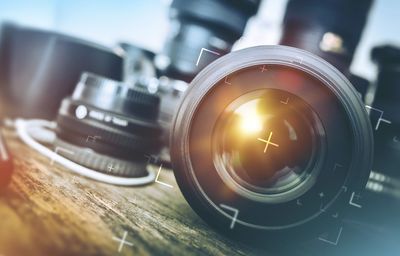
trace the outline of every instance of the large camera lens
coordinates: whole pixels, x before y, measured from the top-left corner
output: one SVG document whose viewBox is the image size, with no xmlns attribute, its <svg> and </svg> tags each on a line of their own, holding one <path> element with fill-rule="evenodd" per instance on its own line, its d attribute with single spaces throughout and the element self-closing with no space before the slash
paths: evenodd
<svg viewBox="0 0 400 256">
<path fill-rule="evenodd" d="M 291 242 L 316 236 L 338 222 L 339 218 L 351 205 L 352 196 L 363 191 L 370 172 L 373 146 L 370 123 L 364 107 L 357 92 L 343 75 L 327 62 L 303 50 L 281 46 L 263 46 L 250 48 L 228 54 L 204 69 L 193 81 L 184 96 L 174 121 L 171 139 L 171 156 L 177 181 L 184 195 L 194 210 L 209 223 L 218 229 L 246 241 L 266 243 L 278 239 Z"/>
</svg>

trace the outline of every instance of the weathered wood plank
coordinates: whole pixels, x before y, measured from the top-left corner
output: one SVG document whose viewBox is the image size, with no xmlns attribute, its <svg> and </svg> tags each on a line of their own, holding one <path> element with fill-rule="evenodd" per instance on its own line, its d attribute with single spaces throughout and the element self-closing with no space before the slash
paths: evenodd
<svg viewBox="0 0 400 256">
<path fill-rule="evenodd" d="M 173 189 L 156 183 L 151 185 L 134 188 L 119 187 L 96 182 L 74 174 L 57 164 L 51 165 L 50 160 L 24 145 L 11 133 L 7 131 L 6 138 L 15 159 L 15 171 L 11 184 L 0 196 L 0 217 L 1 221 L 0 238 L 0 255 L 9 256 L 20 255 L 185 255 L 247 255 L 266 254 L 231 241 L 214 231 L 193 212 L 181 194 L 170 170 L 161 171 L 160 180 L 172 185 Z M 126 230 L 127 234 L 126 240 L 133 246 L 124 245 L 120 254 L 118 252 L 118 241 L 114 241 L 113 237 L 122 237 Z"/>
</svg>

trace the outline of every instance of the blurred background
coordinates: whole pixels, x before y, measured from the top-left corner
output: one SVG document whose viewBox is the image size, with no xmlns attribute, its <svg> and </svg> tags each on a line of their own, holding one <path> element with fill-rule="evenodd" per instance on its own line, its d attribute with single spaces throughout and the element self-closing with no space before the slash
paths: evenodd
<svg viewBox="0 0 400 256">
<path fill-rule="evenodd" d="M 106 0 L 89 0 L 85 1 L 75 0 L 40 0 L 34 1 L 22 0 L 0 2 L 0 20 L 13 21 L 20 24 L 58 31 L 110 46 L 114 45 L 118 41 L 128 41 L 156 52 L 161 50 L 168 32 L 168 16 L 169 0 L 150 0 L 146 1 L 134 0 L 120 0 L 116 1 Z M 373 47 L 384 43 L 391 43 L 395 44 L 400 42 L 400 33 L 397 33 L 400 23 L 400 1 L 376 0 L 372 6 L 368 21 L 351 67 L 352 72 L 371 80 L 375 79 L 376 69 L 370 58 L 370 52 Z M 287 0 L 263 0 L 258 15 L 252 18 L 246 29 L 242 46 L 261 44 L 276 44 L 279 39 L 281 25 Z"/>
<path fill-rule="evenodd" d="M 13 21 L 20 24 L 58 31 L 110 46 L 119 41 L 126 41 L 156 52 L 160 52 L 168 33 L 169 24 L 168 19 L 169 0 L 120 0 L 116 1 L 106 0 L 90 0 L 86 1 L 78 0 L 40 0 L 34 1 L 22 0 L 0 2 L 0 20 Z M 352 72 L 373 81 L 376 75 L 376 67 L 371 61 L 370 52 L 373 47 L 385 43 L 400 44 L 400 33 L 396 33 L 400 25 L 400 1 L 378 0 L 373 3 L 368 21 L 351 67 Z M 253 17 L 248 23 L 243 39 L 237 47 L 241 47 L 262 44 L 277 44 L 280 37 L 280 29 L 287 0 L 263 0 L 257 16 Z"/>
</svg>

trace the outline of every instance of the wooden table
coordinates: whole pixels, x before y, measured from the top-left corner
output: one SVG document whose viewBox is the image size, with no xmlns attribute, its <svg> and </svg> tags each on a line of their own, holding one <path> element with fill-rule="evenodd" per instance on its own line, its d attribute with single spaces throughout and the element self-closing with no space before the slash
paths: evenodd
<svg viewBox="0 0 400 256">
<path fill-rule="evenodd" d="M 250 248 L 228 239 L 214 231 L 192 211 L 177 187 L 172 171 L 168 170 L 161 170 L 160 180 L 173 186 L 172 188 L 157 183 L 136 188 L 115 186 L 99 183 L 74 174 L 57 164 L 51 164 L 50 160 L 20 142 L 14 133 L 6 132 L 6 139 L 14 159 L 15 169 L 11 184 L 1 195 L 0 200 L 0 256 L 53 255 L 159 255 L 268 255 L 264 252 Z M 115 240 L 124 238 L 124 233 L 127 244 L 120 248 L 120 241 Z"/>
</svg>

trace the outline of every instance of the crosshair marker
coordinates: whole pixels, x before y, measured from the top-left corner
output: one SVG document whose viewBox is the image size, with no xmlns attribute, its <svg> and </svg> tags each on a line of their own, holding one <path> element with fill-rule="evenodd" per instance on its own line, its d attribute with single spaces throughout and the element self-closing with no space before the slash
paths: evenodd
<svg viewBox="0 0 400 256">
<path fill-rule="evenodd" d="M 261 72 L 268 71 L 268 68 L 266 68 L 266 65 L 264 65 L 258 69 L 262 70 L 261 71 Z"/>
<path fill-rule="evenodd" d="M 271 139 L 273 134 L 271 131 L 267 140 L 259 138 L 257 140 L 261 141 L 262 142 L 266 143 L 265 147 L 263 152 L 266 153 L 267 150 L 269 145 L 276 146 L 274 147 L 279 147 L 279 145 L 275 143 L 271 142 Z"/>
<path fill-rule="evenodd" d="M 131 243 L 126 241 L 126 238 L 128 233 L 129 232 L 125 231 L 122 240 L 121 238 L 113 237 L 113 240 L 120 242 L 118 249 L 119 254 L 121 252 L 123 247 L 125 244 L 132 247 L 134 245 Z"/>
<path fill-rule="evenodd" d="M 110 172 L 114 172 L 114 169 L 115 171 L 118 167 L 119 166 L 116 167 L 115 168 L 113 164 L 109 164 L 111 165 L 107 165 L 109 166 L 107 167 L 109 171 Z"/>
</svg>

